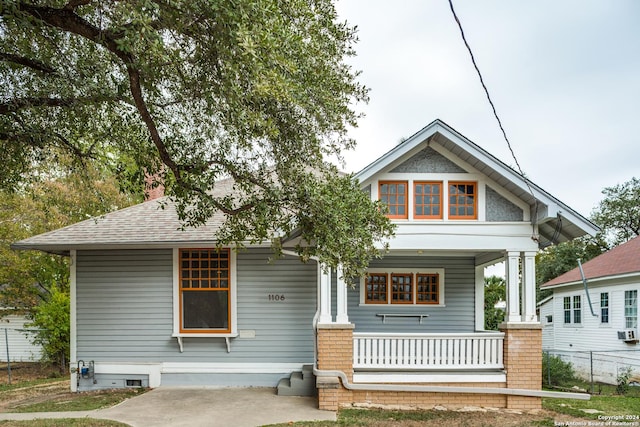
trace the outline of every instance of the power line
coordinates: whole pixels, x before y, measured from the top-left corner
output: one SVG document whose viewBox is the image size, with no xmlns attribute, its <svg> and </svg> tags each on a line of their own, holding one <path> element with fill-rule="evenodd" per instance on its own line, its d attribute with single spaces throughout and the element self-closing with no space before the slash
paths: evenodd
<svg viewBox="0 0 640 427">
<path fill-rule="evenodd" d="M 524 180 L 534 200 L 535 218 L 532 218 L 531 223 L 534 228 L 532 238 L 537 241 L 538 238 L 535 232 L 535 221 L 537 221 L 538 211 L 538 204 L 532 188 L 529 181 L 526 177 L 520 165 L 503 126 L 484 80 L 481 72 L 477 64 L 472 50 L 467 40 L 461 23 L 454 9 L 452 0 L 448 0 L 451 11 L 460 31 L 464 43 L 470 55 L 471 60 L 476 71 L 489 103 L 492 109 L 493 114 L 497 121 L 500 129 L 520 174 Z"/>
</svg>

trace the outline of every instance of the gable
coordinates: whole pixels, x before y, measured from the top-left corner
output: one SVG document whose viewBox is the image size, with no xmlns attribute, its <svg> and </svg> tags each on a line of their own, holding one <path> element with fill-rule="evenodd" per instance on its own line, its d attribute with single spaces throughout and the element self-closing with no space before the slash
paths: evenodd
<svg viewBox="0 0 640 427">
<path fill-rule="evenodd" d="M 389 172 L 394 173 L 467 173 L 465 170 L 433 149 L 434 148 L 428 146 L 394 168 Z"/>
<path fill-rule="evenodd" d="M 522 209 L 504 197 L 499 194 L 489 186 L 486 187 L 486 221 L 524 221 L 524 213 Z"/>
</svg>

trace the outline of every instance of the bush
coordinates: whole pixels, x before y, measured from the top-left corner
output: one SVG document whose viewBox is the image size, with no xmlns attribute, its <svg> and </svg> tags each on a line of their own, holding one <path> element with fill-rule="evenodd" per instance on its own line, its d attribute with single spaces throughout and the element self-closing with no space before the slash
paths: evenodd
<svg viewBox="0 0 640 427">
<path fill-rule="evenodd" d="M 618 374 L 616 380 L 617 384 L 616 388 L 616 392 L 621 395 L 625 395 L 628 391 L 629 387 L 629 381 L 632 375 L 632 371 L 631 367 L 618 368 Z"/>
<path fill-rule="evenodd" d="M 550 386 L 561 386 L 568 385 L 577 380 L 573 366 L 570 362 L 566 362 L 559 356 L 554 356 L 547 353 L 543 353 L 542 372 L 542 380 L 543 386 L 549 387 Z"/>
<path fill-rule="evenodd" d="M 36 329 L 34 340 L 34 344 L 42 346 L 44 353 L 44 358 L 49 361 L 58 364 L 61 372 L 66 372 L 66 366 L 69 359 L 70 339 L 70 299 L 68 294 L 54 286 L 51 288 L 50 297 L 47 301 L 41 302 L 34 310 L 32 322 L 28 326 Z"/>
</svg>

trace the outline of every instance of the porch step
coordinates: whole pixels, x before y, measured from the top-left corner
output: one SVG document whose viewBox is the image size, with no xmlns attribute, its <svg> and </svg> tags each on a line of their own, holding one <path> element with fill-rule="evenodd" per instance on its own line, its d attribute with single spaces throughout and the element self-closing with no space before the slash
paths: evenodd
<svg viewBox="0 0 640 427">
<path fill-rule="evenodd" d="M 302 371 L 303 372 L 293 372 L 289 378 L 284 378 L 280 380 L 277 386 L 277 394 L 284 396 L 316 396 L 316 386 L 315 377 L 313 374 L 313 365 L 304 365 Z"/>
</svg>

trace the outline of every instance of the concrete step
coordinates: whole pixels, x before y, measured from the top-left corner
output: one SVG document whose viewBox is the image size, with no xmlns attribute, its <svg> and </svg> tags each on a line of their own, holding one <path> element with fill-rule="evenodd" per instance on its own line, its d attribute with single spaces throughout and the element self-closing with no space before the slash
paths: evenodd
<svg viewBox="0 0 640 427">
<path fill-rule="evenodd" d="M 277 386 L 277 394 L 287 396 L 312 396 L 316 395 L 316 389 L 315 378 L 312 373 L 312 368 L 310 372 L 308 368 L 303 370 L 303 372 L 293 372 L 289 378 L 284 378 L 280 380 Z"/>
</svg>

